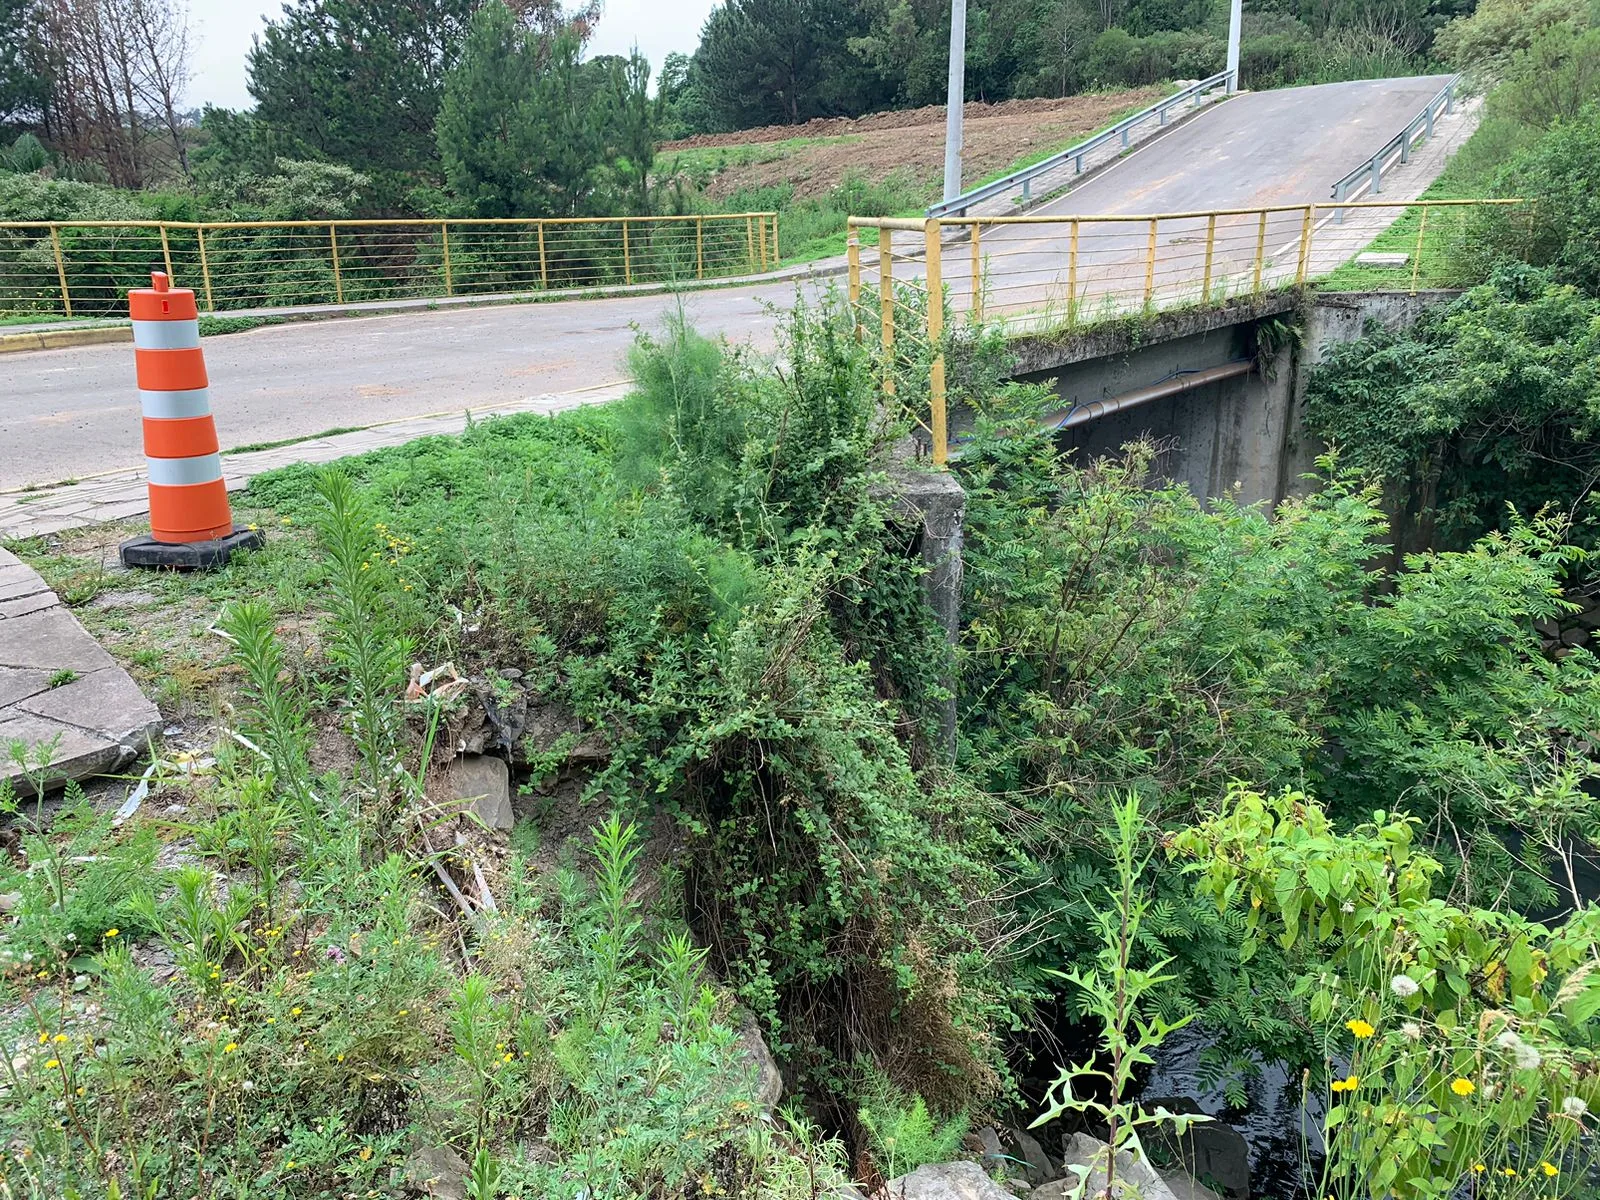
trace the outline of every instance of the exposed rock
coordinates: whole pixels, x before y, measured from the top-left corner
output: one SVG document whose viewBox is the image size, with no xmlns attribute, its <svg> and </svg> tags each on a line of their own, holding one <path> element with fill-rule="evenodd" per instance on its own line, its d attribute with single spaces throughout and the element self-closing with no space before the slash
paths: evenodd
<svg viewBox="0 0 1600 1200">
<path fill-rule="evenodd" d="M 1250 1194 L 1250 1161 L 1248 1144 L 1242 1135 L 1226 1122 L 1215 1119 L 1193 1123 L 1181 1137 L 1169 1126 L 1157 1126 L 1143 1138 L 1149 1144 L 1162 1147 L 1164 1160 L 1177 1162 L 1192 1178 L 1212 1181 L 1228 1200 L 1247 1200 Z M 1146 1100 L 1147 1109 L 1160 1105 L 1177 1114 L 1199 1114 L 1203 1111 L 1193 1100 L 1186 1098 Z"/>
<path fill-rule="evenodd" d="M 414 1152 L 406 1162 L 404 1170 L 407 1184 L 418 1194 L 442 1200 L 465 1200 L 468 1165 L 448 1146 L 422 1147 Z"/>
<path fill-rule="evenodd" d="M 944 1164 L 929 1164 L 889 1182 L 885 1187 L 888 1200 L 1015 1200 L 1013 1193 L 993 1182 L 977 1163 L 969 1160 Z"/>
<path fill-rule="evenodd" d="M 1565 645 L 1574 647 L 1587 645 L 1591 639 L 1591 634 L 1588 630 L 1574 627 L 1563 631 L 1560 641 Z"/>
<path fill-rule="evenodd" d="M 452 763 L 448 773 L 449 786 L 454 797 L 458 800 L 471 802 L 468 807 L 489 829 L 509 831 L 514 823 L 511 801 L 509 772 L 506 763 L 498 757 L 479 755 L 460 758 Z"/>
<path fill-rule="evenodd" d="M 1054 1166 L 1038 1141 L 1025 1131 L 1013 1128 L 1007 1131 L 1018 1148 L 1018 1156 L 1026 1164 L 1024 1173 L 1026 1180 L 1030 1185 L 1035 1186 L 1046 1183 L 1061 1176 L 1061 1171 Z"/>
<path fill-rule="evenodd" d="M 1542 618 L 1534 621 L 1533 628 L 1542 636 L 1548 638 L 1555 638 L 1559 636 L 1560 630 L 1559 625 L 1554 619 Z"/>
<path fill-rule="evenodd" d="M 1177 1200 L 1223 1200 L 1218 1194 L 1200 1183 L 1179 1168 L 1161 1171 L 1161 1177 Z"/>
<path fill-rule="evenodd" d="M 766 1044 L 754 1013 L 740 1009 L 740 1030 L 735 1046 L 736 1051 L 750 1067 L 754 1076 L 756 1099 L 763 1111 L 771 1113 L 782 1098 L 784 1087 L 781 1071 Z"/>
<path fill-rule="evenodd" d="M 1576 615 L 1574 619 L 1577 625 L 1590 630 L 1600 629 L 1600 608 L 1592 608 Z"/>
<path fill-rule="evenodd" d="M 1073 1192 L 1083 1174 L 1073 1168 L 1084 1168 L 1087 1176 L 1086 1196 L 1094 1197 L 1104 1192 L 1108 1185 L 1106 1169 L 1109 1151 L 1107 1144 L 1080 1132 L 1074 1135 L 1063 1150 L 1068 1177 L 1034 1190 L 1032 1200 L 1062 1200 Z M 1138 1200 L 1174 1200 L 1173 1194 L 1156 1170 L 1146 1160 L 1135 1161 L 1130 1152 L 1124 1151 L 1116 1156 L 1114 1173 L 1109 1183 L 1117 1197 L 1134 1197 Z"/>
<path fill-rule="evenodd" d="M 997 1164 L 1007 1157 L 1004 1150 L 997 1130 L 992 1125 L 984 1125 L 977 1132 L 981 1145 L 984 1162 L 987 1166 Z"/>
</svg>

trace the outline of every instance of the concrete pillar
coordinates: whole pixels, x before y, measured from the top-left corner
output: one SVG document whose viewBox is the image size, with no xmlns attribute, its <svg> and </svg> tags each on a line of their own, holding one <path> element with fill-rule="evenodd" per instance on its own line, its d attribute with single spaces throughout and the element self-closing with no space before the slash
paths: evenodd
<svg viewBox="0 0 1600 1200">
<path fill-rule="evenodd" d="M 896 503 L 905 519 L 919 528 L 918 543 L 921 558 L 928 569 L 923 581 L 927 598 L 953 652 L 959 633 L 963 583 L 964 491 L 954 474 L 904 468 L 894 473 L 892 481 Z M 940 743 L 948 759 L 955 758 L 958 720 L 953 677 L 944 681 L 952 697 L 944 703 L 940 721 Z"/>
</svg>

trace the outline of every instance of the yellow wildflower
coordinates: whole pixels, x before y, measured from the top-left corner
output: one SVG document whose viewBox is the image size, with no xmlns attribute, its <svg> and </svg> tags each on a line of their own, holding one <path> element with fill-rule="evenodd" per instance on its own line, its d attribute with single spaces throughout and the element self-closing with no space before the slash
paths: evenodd
<svg viewBox="0 0 1600 1200">
<path fill-rule="evenodd" d="M 116 926 L 105 931 L 104 936 L 109 939 L 119 937 L 120 930 Z"/>
<path fill-rule="evenodd" d="M 1553 1178 L 1559 1174 L 1559 1169 L 1554 1165 L 1547 1161 L 1542 1161 L 1540 1165 L 1541 1169 L 1547 1177 Z"/>
<path fill-rule="evenodd" d="M 1364 1020 L 1354 1019 L 1346 1022 L 1346 1027 L 1357 1040 L 1364 1040 L 1373 1037 L 1376 1032 L 1374 1026 Z"/>
<path fill-rule="evenodd" d="M 69 1040 L 68 1036 L 63 1033 L 58 1033 L 51 1039 L 54 1043 L 61 1044 L 67 1043 Z"/>
<path fill-rule="evenodd" d="M 373 1156 L 373 1151 L 371 1147 L 363 1147 L 358 1153 L 358 1158 L 365 1162 L 370 1160 Z"/>
<path fill-rule="evenodd" d="M 1464 1078 L 1457 1078 L 1450 1085 L 1451 1091 L 1457 1096 L 1463 1098 L 1469 1097 L 1476 1091 L 1476 1087 L 1471 1081 Z"/>
<path fill-rule="evenodd" d="M 229 1042 L 224 1047 L 224 1053 L 230 1054 L 234 1052 L 239 1048 L 236 1042 Z"/>
<path fill-rule="evenodd" d="M 1336 1081 L 1331 1084 L 1331 1090 L 1335 1093 L 1341 1093 L 1355 1090 L 1359 1084 L 1359 1077 L 1353 1074 L 1344 1079 Z"/>
<path fill-rule="evenodd" d="M 45 1064 L 45 1069 L 56 1069 L 61 1065 L 59 1060 L 51 1057 Z"/>
</svg>

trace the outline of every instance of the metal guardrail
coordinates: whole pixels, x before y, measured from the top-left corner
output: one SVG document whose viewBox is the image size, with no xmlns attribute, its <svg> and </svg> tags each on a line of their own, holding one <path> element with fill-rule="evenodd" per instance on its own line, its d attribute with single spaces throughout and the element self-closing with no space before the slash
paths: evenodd
<svg viewBox="0 0 1600 1200">
<path fill-rule="evenodd" d="M 152 267 L 191 284 L 207 312 L 354 303 L 405 298 L 428 299 L 721 278 L 765 272 L 779 263 L 777 213 L 749 213 L 630 217 L 293 221 L 204 223 L 145 221 L 0 222 L 0 314 L 123 315 L 127 290 L 147 282 Z"/>
<path fill-rule="evenodd" d="M 1031 198 L 1032 182 L 1070 162 L 1075 165 L 1075 174 L 1082 175 L 1085 156 L 1114 140 L 1120 139 L 1122 149 L 1130 149 L 1132 132 L 1138 126 L 1152 119 L 1165 126 L 1173 109 L 1185 103 L 1198 100 L 1213 91 L 1228 86 L 1233 77 L 1233 72 L 1224 71 L 1165 98 L 1082 142 L 950 200 L 929 206 L 925 214 L 932 219 L 954 215 L 965 217 L 974 205 L 1019 189 L 1023 200 Z"/>
<path fill-rule="evenodd" d="M 1382 194 L 1382 174 L 1393 162 L 1408 163 L 1412 149 L 1432 139 L 1437 118 L 1453 111 L 1456 91 L 1463 78 L 1459 74 L 1452 77 L 1405 129 L 1376 152 L 1371 159 L 1356 168 L 1334 185 L 1332 195 L 1335 202 L 1342 202 L 1365 194 L 1377 196 Z M 1343 224 L 1344 211 L 1341 207 L 1335 212 L 1334 222 Z M 1423 134 L 1419 142 L 1417 135 L 1420 130 Z"/>
</svg>

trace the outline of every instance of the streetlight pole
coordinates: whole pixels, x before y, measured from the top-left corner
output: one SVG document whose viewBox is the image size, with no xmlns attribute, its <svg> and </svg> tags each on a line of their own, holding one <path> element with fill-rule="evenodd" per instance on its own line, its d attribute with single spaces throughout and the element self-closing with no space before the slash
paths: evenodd
<svg viewBox="0 0 1600 1200">
<path fill-rule="evenodd" d="M 1227 59 L 1227 69 L 1230 73 L 1227 91 L 1231 95 L 1238 91 L 1239 85 L 1240 52 L 1242 25 L 1242 0 L 1231 0 L 1229 33 Z"/>
<path fill-rule="evenodd" d="M 964 87 L 964 66 L 966 31 L 966 0 L 952 0 L 951 32 L 950 39 L 943 199 L 949 202 L 961 194 L 961 164 L 963 143 Z"/>
</svg>

